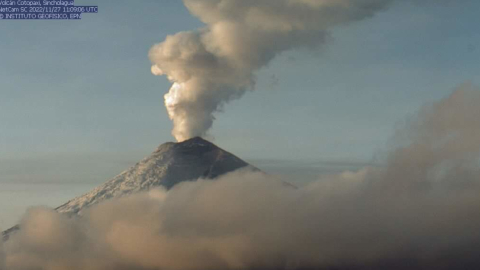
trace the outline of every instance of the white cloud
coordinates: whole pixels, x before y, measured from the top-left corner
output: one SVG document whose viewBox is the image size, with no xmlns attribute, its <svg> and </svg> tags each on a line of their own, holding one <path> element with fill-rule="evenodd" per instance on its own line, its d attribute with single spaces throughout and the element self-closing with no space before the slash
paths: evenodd
<svg viewBox="0 0 480 270">
<path fill-rule="evenodd" d="M 5 244 L 7 270 L 29 270 L 38 269 L 53 270 L 76 269 L 88 270 L 119 269 L 131 270 L 146 269 L 289 269 L 293 268 L 340 269 L 477 269 L 480 265 L 477 252 L 480 242 L 478 230 L 480 226 L 480 175 L 479 163 L 480 145 L 479 127 L 480 111 L 476 105 L 480 103 L 480 91 L 468 85 L 463 85 L 447 98 L 424 108 L 402 133 L 406 141 L 390 153 L 387 166 L 326 176 L 305 187 L 293 188 L 273 177 L 261 173 L 242 170 L 226 175 L 215 181 L 202 180 L 182 183 L 167 191 L 161 189 L 103 203 L 92 208 L 81 217 L 67 217 L 45 208 L 36 208 L 29 211 L 21 223 L 22 229 Z"/>
</svg>

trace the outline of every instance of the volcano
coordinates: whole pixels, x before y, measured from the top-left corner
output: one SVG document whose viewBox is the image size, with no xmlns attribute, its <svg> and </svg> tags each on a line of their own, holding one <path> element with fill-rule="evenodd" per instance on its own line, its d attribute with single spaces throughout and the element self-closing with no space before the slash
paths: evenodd
<svg viewBox="0 0 480 270">
<path fill-rule="evenodd" d="M 154 187 L 161 186 L 168 189 L 181 182 L 196 180 L 200 178 L 207 179 L 214 179 L 222 175 L 244 167 L 249 167 L 254 170 L 257 169 L 230 153 L 218 147 L 212 143 L 199 137 L 198 137 L 178 143 L 166 143 L 161 145 L 149 156 L 140 161 L 134 166 L 86 194 L 71 200 L 65 204 L 55 209 L 61 213 L 77 214 L 88 207 L 111 198 L 116 198 L 142 191 L 146 191 Z"/>
<path fill-rule="evenodd" d="M 75 198 L 55 209 L 57 212 L 68 214 L 79 214 L 87 208 L 103 201 L 113 198 L 118 198 L 160 186 L 169 189 L 179 183 L 187 181 L 193 181 L 199 179 L 214 179 L 222 175 L 236 170 L 242 168 L 250 169 L 259 171 L 258 169 L 230 153 L 218 147 L 212 143 L 199 137 L 197 137 L 178 143 L 171 142 L 160 145 L 151 155 L 145 158 L 130 168 L 102 185 L 83 195 Z M 9 234 L 20 228 L 16 226 L 2 233 L 6 240 Z"/>
</svg>

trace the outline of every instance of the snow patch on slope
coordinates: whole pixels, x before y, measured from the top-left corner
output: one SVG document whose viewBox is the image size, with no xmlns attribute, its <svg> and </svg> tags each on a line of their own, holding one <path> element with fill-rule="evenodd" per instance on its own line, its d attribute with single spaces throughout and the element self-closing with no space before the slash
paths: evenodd
<svg viewBox="0 0 480 270">
<path fill-rule="evenodd" d="M 157 148 L 151 155 L 145 158 L 134 166 L 115 177 L 109 181 L 86 194 L 76 198 L 57 208 L 56 210 L 61 213 L 75 214 L 79 213 L 84 209 L 105 200 L 120 197 L 160 186 L 169 189 L 179 182 L 195 180 L 201 178 L 213 179 L 221 175 L 249 165 L 252 169 L 256 169 L 237 157 L 219 148 L 213 144 L 203 139 L 197 137 L 180 143 L 166 143 Z"/>
</svg>

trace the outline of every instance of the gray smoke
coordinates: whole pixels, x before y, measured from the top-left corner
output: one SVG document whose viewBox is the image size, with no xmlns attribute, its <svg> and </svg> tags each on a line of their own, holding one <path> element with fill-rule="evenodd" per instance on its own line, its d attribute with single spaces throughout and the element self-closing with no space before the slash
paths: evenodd
<svg viewBox="0 0 480 270">
<path fill-rule="evenodd" d="M 165 103 L 168 113 L 174 124 L 173 135 L 179 142 L 197 136 L 204 136 L 212 126 L 215 112 L 221 110 L 224 104 L 232 100 L 240 98 L 246 91 L 255 89 L 255 72 L 266 65 L 279 54 L 285 51 L 305 47 L 314 48 L 324 43 L 330 29 L 335 26 L 361 20 L 370 17 L 387 6 L 392 0 L 183 0 L 186 6 L 192 14 L 198 17 L 206 26 L 195 31 L 182 32 L 167 37 L 165 41 L 152 47 L 149 56 L 152 63 L 152 72 L 156 75 L 166 75 L 173 84 L 168 94 L 165 95 Z"/>
<path fill-rule="evenodd" d="M 67 217 L 45 208 L 31 209 L 21 222 L 22 229 L 5 244 L 7 270 L 103 270 L 107 269 L 136 270 L 168 269 L 176 270 L 231 269 L 457 269 L 480 269 L 478 250 L 480 246 L 480 106 L 480 90 L 464 84 L 446 98 L 432 105 L 427 106 L 399 132 L 399 146 L 389 153 L 387 166 L 326 176 L 307 186 L 295 189 L 270 176 L 249 171 L 237 171 L 214 181 L 201 180 L 179 184 L 169 191 L 158 190 L 104 203 L 92 208 L 81 217 Z"/>
</svg>

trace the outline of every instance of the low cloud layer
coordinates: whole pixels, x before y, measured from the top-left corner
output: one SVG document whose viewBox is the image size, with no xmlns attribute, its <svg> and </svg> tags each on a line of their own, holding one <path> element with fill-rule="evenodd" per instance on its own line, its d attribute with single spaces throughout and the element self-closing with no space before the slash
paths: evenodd
<svg viewBox="0 0 480 270">
<path fill-rule="evenodd" d="M 387 166 L 326 176 L 305 187 L 293 188 L 272 177 L 258 172 L 238 171 L 225 176 L 216 181 L 198 181 L 179 184 L 169 191 L 160 189 L 97 205 L 80 217 L 67 217 L 45 208 L 31 209 L 21 222 L 22 230 L 5 243 L 5 269 L 12 270 L 103 270 L 107 269 L 136 270 L 168 269 L 177 270 L 234 269 L 479 269 L 480 265 L 478 250 L 480 246 L 480 108 L 480 91 L 469 85 L 462 85 L 446 98 L 425 108 L 398 133 L 398 147 L 389 153 Z"/>
<path fill-rule="evenodd" d="M 227 102 L 242 97 L 246 91 L 255 89 L 255 72 L 269 64 L 277 55 L 285 51 L 301 48 L 313 48 L 322 45 L 328 37 L 328 31 L 335 26 L 351 23 L 371 17 L 388 6 L 394 0 L 220 0 L 183 0 L 185 5 L 191 13 L 205 23 L 205 27 L 194 31 L 182 32 L 167 37 L 165 41 L 152 47 L 149 54 L 152 65 L 152 73 L 156 75 L 165 75 L 174 84 L 165 96 L 165 103 L 168 113 L 174 124 L 173 135 L 179 142 L 197 136 L 205 136 L 213 124 L 215 112 L 220 111 Z"/>
</svg>

